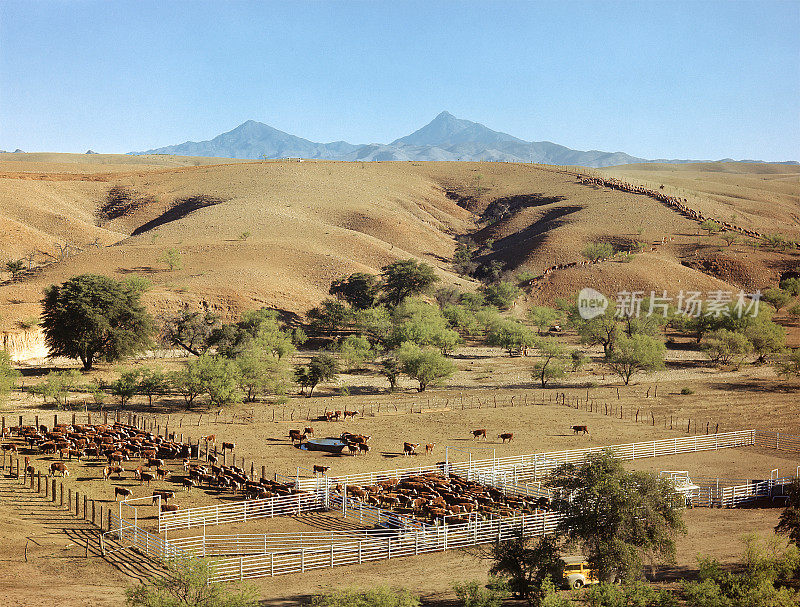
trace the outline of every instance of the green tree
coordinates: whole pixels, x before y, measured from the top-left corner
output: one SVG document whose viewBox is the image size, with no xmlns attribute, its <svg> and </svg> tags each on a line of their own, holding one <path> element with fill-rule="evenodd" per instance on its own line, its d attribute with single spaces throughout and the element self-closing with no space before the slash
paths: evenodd
<svg viewBox="0 0 800 607">
<path fill-rule="evenodd" d="M 604 259 L 608 259 L 614 255 L 614 248 L 612 244 L 607 242 L 598 242 L 587 244 L 581 252 L 581 255 L 587 259 L 594 262 Z"/>
<path fill-rule="evenodd" d="M 319 333 L 326 334 L 330 334 L 338 332 L 345 328 L 352 318 L 352 312 L 342 303 L 332 299 L 325 299 L 320 305 L 309 310 L 306 314 L 310 329 Z"/>
<path fill-rule="evenodd" d="M 141 369 L 137 392 L 148 397 L 148 405 L 152 408 L 152 399 L 155 394 L 163 394 L 169 387 L 168 377 L 161 369 L 146 367 Z"/>
<path fill-rule="evenodd" d="M 664 360 L 666 352 L 666 348 L 663 341 L 644 335 L 639 334 L 629 337 L 623 335 L 617 338 L 612 349 L 608 353 L 606 357 L 606 363 L 612 371 L 618 375 L 628 385 L 632 376 L 637 372 L 650 372 L 665 368 Z"/>
<path fill-rule="evenodd" d="M 706 219 L 700 224 L 700 228 L 706 231 L 708 234 L 710 236 L 719 232 L 720 232 L 721 228 L 720 224 L 710 219 Z"/>
<path fill-rule="evenodd" d="M 330 288 L 329 293 L 341 299 L 346 302 L 352 307 L 356 309 L 367 309 L 373 307 L 377 302 L 380 286 L 379 282 L 376 276 L 366 273 L 354 273 L 347 277 L 336 280 L 332 283 Z"/>
<path fill-rule="evenodd" d="M 477 269 L 477 264 L 474 260 L 475 253 L 475 249 L 470 243 L 458 243 L 455 249 L 453 259 L 453 267 L 456 273 L 466 276 L 470 275 Z"/>
<path fill-rule="evenodd" d="M 219 316 L 208 311 L 203 312 L 187 310 L 178 314 L 168 316 L 162 321 L 161 341 L 169 347 L 179 347 L 196 356 L 200 356 L 209 349 L 211 336 L 221 326 Z"/>
<path fill-rule="evenodd" d="M 363 590 L 350 588 L 334 590 L 324 594 L 319 594 L 314 596 L 311 603 L 312 607 L 419 607 L 421 602 L 406 589 L 393 589 L 383 586 L 367 590 Z"/>
<path fill-rule="evenodd" d="M 614 317 L 614 310 L 609 307 L 601 314 L 590 319 L 583 319 L 578 316 L 576 306 L 570 310 L 570 323 L 576 326 L 581 342 L 590 345 L 602 345 L 605 355 L 607 356 L 618 338 L 623 333 L 621 323 Z"/>
<path fill-rule="evenodd" d="M 230 358 L 234 358 L 243 351 L 255 346 L 274 356 L 281 358 L 289 356 L 295 351 L 292 334 L 283 328 L 279 320 L 277 311 L 266 308 L 244 312 L 238 322 L 231 324 L 224 324 L 213 331 L 209 339 L 209 343 L 216 346 L 218 354 Z"/>
<path fill-rule="evenodd" d="M 554 308 L 543 306 L 532 306 L 527 314 L 534 326 L 536 326 L 539 334 L 548 331 L 553 325 L 558 323 L 562 316 L 562 312 Z"/>
<path fill-rule="evenodd" d="M 419 382 L 418 392 L 424 391 L 428 386 L 439 382 L 451 376 L 456 370 L 454 363 L 437 351 L 430 349 L 424 349 L 413 343 L 405 342 L 399 349 L 397 355 L 401 368 L 405 374 Z"/>
<path fill-rule="evenodd" d="M 196 370 L 199 376 L 202 393 L 208 394 L 211 405 L 220 406 L 236 403 L 241 400 L 239 392 L 239 370 L 237 366 L 232 360 L 220 355 L 203 354 L 196 361 Z"/>
<path fill-rule="evenodd" d="M 571 363 L 570 355 L 565 346 L 553 339 L 538 339 L 535 345 L 540 359 L 534 365 L 533 376 L 540 380 L 542 388 L 546 387 L 547 382 L 553 379 L 559 379 L 565 376 Z"/>
<path fill-rule="evenodd" d="M 432 346 L 437 348 L 444 354 L 451 352 L 454 348 L 462 342 L 460 335 L 448 327 L 448 321 L 437 307 L 417 299 L 407 297 L 402 303 L 395 307 L 392 313 L 392 328 L 387 341 L 389 347 L 396 347 L 405 342 L 412 342 L 421 346 Z"/>
<path fill-rule="evenodd" d="M 201 363 L 196 359 L 187 361 L 184 367 L 171 373 L 169 377 L 171 385 L 177 392 L 183 396 L 186 406 L 191 407 L 197 397 L 203 393 L 203 383 L 200 374 Z"/>
<path fill-rule="evenodd" d="M 761 298 L 763 300 L 775 307 L 777 312 L 791 300 L 791 295 L 787 292 L 781 289 L 770 288 L 762 293 Z"/>
<path fill-rule="evenodd" d="M 587 606 L 596 607 L 677 607 L 678 603 L 676 597 L 668 590 L 654 588 L 639 579 L 621 584 L 602 583 L 588 587 L 583 601 Z"/>
<path fill-rule="evenodd" d="M 62 371 L 50 371 L 43 382 L 36 387 L 36 392 L 42 395 L 44 400 L 52 399 L 59 409 L 67 408 L 70 392 L 75 390 L 80 379 L 80 373 L 73 369 Z"/>
<path fill-rule="evenodd" d="M 493 305 L 502 310 L 508 310 L 522 293 L 522 290 L 514 283 L 504 281 L 482 287 L 483 292 L 487 303 Z"/>
<path fill-rule="evenodd" d="M 120 376 L 109 385 L 110 393 L 120 397 L 120 404 L 124 407 L 127 401 L 138 393 L 141 376 L 141 371 L 137 369 L 130 369 L 121 371 Z"/>
<path fill-rule="evenodd" d="M 572 545 L 579 546 L 591 566 L 598 574 L 601 580 L 611 581 L 615 578 L 634 579 L 641 575 L 643 557 L 670 562 L 674 559 L 676 535 L 685 532 L 680 506 L 682 501 L 669 480 L 646 472 L 626 470 L 620 461 L 607 452 L 591 454 L 580 464 L 563 464 L 552 473 L 545 484 L 570 499 L 557 500 L 555 507 L 565 516 L 559 523 L 559 529 Z"/>
<path fill-rule="evenodd" d="M 340 357 L 346 364 L 348 370 L 356 370 L 365 362 L 374 358 L 375 353 L 368 339 L 362 335 L 350 335 L 340 342 L 337 349 Z"/>
<path fill-rule="evenodd" d="M 721 238 L 726 242 L 727 246 L 730 246 L 738 241 L 738 237 L 735 232 L 728 231 L 722 232 Z"/>
<path fill-rule="evenodd" d="M 17 380 L 20 375 L 20 372 L 13 368 L 9 352 L 5 350 L 0 350 L 0 400 L 2 400 L 11 390 L 15 385 Z"/>
<path fill-rule="evenodd" d="M 391 305 L 399 305 L 405 298 L 425 293 L 438 279 L 433 268 L 425 262 L 420 262 L 410 259 L 408 260 L 394 262 L 385 266 L 381 270 L 382 282 L 381 286 L 385 300 Z"/>
<path fill-rule="evenodd" d="M 276 357 L 255 345 L 251 345 L 237 356 L 234 360 L 238 368 L 239 386 L 244 393 L 246 402 L 254 402 L 257 396 L 269 393 L 279 395 L 285 395 L 288 385 L 289 364 L 285 359 Z"/>
<path fill-rule="evenodd" d="M 166 575 L 159 574 L 150 578 L 138 585 L 126 589 L 126 606 L 133 607 L 254 607 L 258 605 L 257 592 L 254 588 L 246 586 L 233 586 L 209 583 L 212 573 L 211 565 L 203 559 L 193 559 L 165 561 Z"/>
<path fill-rule="evenodd" d="M 390 391 L 393 392 L 397 389 L 398 380 L 402 371 L 402 366 L 396 355 L 392 354 L 381 360 L 380 365 L 380 373 L 385 377 L 386 377 L 390 385 Z"/>
<path fill-rule="evenodd" d="M 753 346 L 746 336 L 741 333 L 724 329 L 718 329 L 707 334 L 705 338 L 702 347 L 703 351 L 710 360 L 716 364 L 727 365 L 733 363 L 738 366 L 742 361 L 752 350 Z"/>
<path fill-rule="evenodd" d="M 747 324 L 744 329 L 744 335 L 751 345 L 753 351 L 758 357 L 757 362 L 763 363 L 768 355 L 781 353 L 785 348 L 785 338 L 786 334 L 783 327 L 771 321 L 768 314 L 762 314 L 749 318 Z"/>
<path fill-rule="evenodd" d="M 532 331 L 527 327 L 518 321 L 512 319 L 502 318 L 497 318 L 488 328 L 486 339 L 487 345 L 504 348 L 510 356 L 519 353 L 525 353 L 529 347 L 533 346 L 535 342 L 535 337 Z"/>
<path fill-rule="evenodd" d="M 175 248 L 171 248 L 166 250 L 159 259 L 159 261 L 165 263 L 170 271 L 179 270 L 182 268 L 182 257 L 180 251 Z"/>
<path fill-rule="evenodd" d="M 560 581 L 563 577 L 564 563 L 559 556 L 558 544 L 554 537 L 547 536 L 536 539 L 519 536 L 504 542 L 494 542 L 489 555 L 493 562 L 489 573 L 495 575 L 506 581 L 508 589 L 519 598 L 526 599 L 530 605 L 540 605 L 547 593 L 547 579 Z"/>
<path fill-rule="evenodd" d="M 779 521 L 775 529 L 776 532 L 787 535 L 791 542 L 800 547 L 800 480 L 795 478 L 785 491 L 788 500 L 783 511 L 780 516 Z"/>
<path fill-rule="evenodd" d="M 335 381 L 340 370 L 338 360 L 333 355 L 323 352 L 313 357 L 310 361 L 308 367 L 307 375 L 309 391 L 308 396 L 311 397 L 314 388 L 321 382 Z"/>
<path fill-rule="evenodd" d="M 46 289 L 43 301 L 42 325 L 46 343 L 52 357 L 61 356 L 80 359 L 85 370 L 90 370 L 96 360 L 114 362 L 149 347 L 153 324 L 152 319 L 140 301 L 141 291 L 134 285 L 104 276 L 86 274 L 74 277 L 59 286 L 53 285 Z"/>
</svg>

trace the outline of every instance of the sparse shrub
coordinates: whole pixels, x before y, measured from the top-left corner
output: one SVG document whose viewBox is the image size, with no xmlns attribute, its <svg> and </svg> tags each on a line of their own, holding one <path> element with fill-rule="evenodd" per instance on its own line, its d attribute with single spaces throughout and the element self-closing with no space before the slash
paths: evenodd
<svg viewBox="0 0 800 607">
<path fill-rule="evenodd" d="M 788 278 L 780 281 L 779 287 L 791 295 L 796 296 L 800 295 L 800 278 Z"/>
<path fill-rule="evenodd" d="M 721 228 L 720 224 L 710 219 L 705 219 L 700 225 L 701 229 L 705 230 L 708 234 L 710 236 L 719 232 L 720 232 Z"/>
<path fill-rule="evenodd" d="M 5 267 L 6 271 L 12 274 L 12 278 L 15 279 L 21 275 L 25 269 L 25 265 L 23 260 L 11 260 L 6 262 Z"/>
<path fill-rule="evenodd" d="M 722 232 L 721 238 L 726 242 L 727 246 L 730 246 L 738 241 L 738 237 L 735 232 L 728 231 Z"/>
<path fill-rule="evenodd" d="M 586 245 L 580 254 L 587 259 L 594 262 L 603 259 L 611 258 L 614 254 L 614 248 L 612 244 L 607 242 L 597 242 Z"/>
<path fill-rule="evenodd" d="M 688 387 L 683 387 L 680 392 L 680 394 L 685 395 L 690 395 L 694 394 L 694 390 Z"/>
<path fill-rule="evenodd" d="M 495 284 L 485 286 L 482 288 L 486 301 L 489 305 L 493 305 L 502 310 L 508 310 L 522 293 L 521 288 L 510 282 L 500 282 Z"/>
<path fill-rule="evenodd" d="M 535 279 L 537 276 L 535 273 L 528 270 L 525 270 L 518 273 L 515 277 L 517 284 L 521 287 L 526 284 Z"/>
<path fill-rule="evenodd" d="M 238 237 L 240 241 L 245 241 L 251 236 L 251 232 L 247 231 L 240 233 Z"/>
<path fill-rule="evenodd" d="M 126 607 L 256 607 L 258 594 L 253 587 L 237 585 L 232 586 L 220 584 L 208 583 L 212 573 L 211 565 L 202 559 L 166 560 L 166 575 L 158 574 L 138 585 L 126 588 Z"/>
<path fill-rule="evenodd" d="M 795 304 L 787 309 L 787 312 L 791 315 L 795 317 L 800 317 L 800 304 Z"/>
<path fill-rule="evenodd" d="M 775 307 L 776 311 L 779 310 L 788 303 L 792 296 L 788 292 L 781 289 L 770 288 L 763 292 L 761 296 L 762 299 Z"/>
<path fill-rule="evenodd" d="M 453 589 L 457 597 L 462 603 L 464 607 L 501 607 L 504 598 L 510 594 L 506 591 L 499 589 L 485 587 L 476 580 L 473 580 L 468 582 L 462 583 L 457 582 L 453 584 Z"/>
<path fill-rule="evenodd" d="M 739 365 L 746 355 L 752 351 L 752 343 L 743 334 L 725 329 L 719 329 L 709 332 L 704 339 L 702 347 L 703 351 L 710 360 L 715 363 L 725 365 L 732 363 Z"/>
<path fill-rule="evenodd" d="M 159 260 L 167 265 L 170 271 L 179 270 L 182 268 L 182 257 L 180 251 L 175 248 L 170 248 L 163 253 Z"/>
<path fill-rule="evenodd" d="M 44 381 L 36 387 L 36 392 L 42 395 L 45 401 L 49 398 L 53 400 L 58 408 L 62 409 L 67 407 L 70 392 L 75 389 L 80 378 L 80 373 L 74 369 L 62 371 L 53 371 L 49 372 Z"/>
<path fill-rule="evenodd" d="M 406 589 L 393 589 L 383 586 L 367 590 L 363 590 L 350 588 L 334 590 L 327 593 L 315 595 L 311 603 L 312 607 L 419 607 L 421 602 Z"/>
<path fill-rule="evenodd" d="M 11 359 L 9 353 L 5 350 L 0 350 L 0 400 L 10 392 L 11 388 L 15 385 L 20 373 L 11 366 Z"/>
</svg>

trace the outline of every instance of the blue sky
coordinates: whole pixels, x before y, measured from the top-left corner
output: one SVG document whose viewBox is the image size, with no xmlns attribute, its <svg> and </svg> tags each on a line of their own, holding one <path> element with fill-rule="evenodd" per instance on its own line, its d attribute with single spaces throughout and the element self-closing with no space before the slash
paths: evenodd
<svg viewBox="0 0 800 607">
<path fill-rule="evenodd" d="M 625 152 L 645 158 L 752 158 L 768 160 L 800 160 L 800 0 L 683 2 L 401 2 L 202 2 L 0 0 L 0 150 L 125 152 L 211 138 L 251 118 L 313 141 L 389 142 L 424 125 L 442 110 L 530 141 L 548 140 L 574 148 Z"/>
</svg>

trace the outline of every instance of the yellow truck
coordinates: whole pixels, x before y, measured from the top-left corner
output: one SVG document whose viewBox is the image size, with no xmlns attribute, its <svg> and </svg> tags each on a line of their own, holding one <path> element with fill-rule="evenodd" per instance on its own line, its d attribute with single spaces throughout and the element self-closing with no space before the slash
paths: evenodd
<svg viewBox="0 0 800 607">
<path fill-rule="evenodd" d="M 584 557 L 566 557 L 562 559 L 565 563 L 564 572 L 564 582 L 566 587 L 577 589 L 589 584 L 595 584 L 599 582 L 595 571 L 591 569 Z"/>
</svg>

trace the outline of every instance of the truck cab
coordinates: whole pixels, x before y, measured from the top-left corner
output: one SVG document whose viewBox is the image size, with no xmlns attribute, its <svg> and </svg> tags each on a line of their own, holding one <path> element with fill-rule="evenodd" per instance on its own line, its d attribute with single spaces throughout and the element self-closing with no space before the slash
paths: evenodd
<svg viewBox="0 0 800 607">
<path fill-rule="evenodd" d="M 595 571 L 591 569 L 584 557 L 566 557 L 562 559 L 565 563 L 564 572 L 564 582 L 565 586 L 573 589 L 577 589 L 589 584 L 595 584 L 599 582 Z"/>
</svg>

